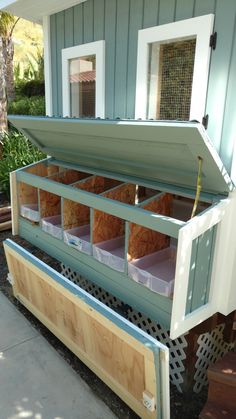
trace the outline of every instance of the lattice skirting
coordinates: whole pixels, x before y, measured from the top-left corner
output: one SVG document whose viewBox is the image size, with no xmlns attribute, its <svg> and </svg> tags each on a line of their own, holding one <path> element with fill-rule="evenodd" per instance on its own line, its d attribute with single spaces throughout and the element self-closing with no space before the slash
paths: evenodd
<svg viewBox="0 0 236 419">
<path fill-rule="evenodd" d="M 186 358 L 186 350 L 188 344 L 186 338 L 187 334 L 181 336 L 175 340 L 171 340 L 169 336 L 169 331 L 165 330 L 162 326 L 154 322 L 143 314 L 135 310 L 101 288 L 91 282 L 72 270 L 67 266 L 61 264 L 61 273 L 68 279 L 79 286 L 93 296 L 117 312 L 168 347 L 170 352 L 170 382 L 177 387 L 180 392 L 182 391 L 181 386 L 184 381 L 184 375 L 185 367 L 184 362 Z M 223 338 L 223 332 L 225 325 L 223 324 L 216 327 L 213 331 L 200 335 L 198 341 L 197 360 L 195 366 L 195 373 L 193 383 L 193 390 L 198 394 L 207 383 L 207 368 L 218 359 L 222 357 L 227 352 L 233 349 L 233 344 L 226 343 Z"/>
</svg>

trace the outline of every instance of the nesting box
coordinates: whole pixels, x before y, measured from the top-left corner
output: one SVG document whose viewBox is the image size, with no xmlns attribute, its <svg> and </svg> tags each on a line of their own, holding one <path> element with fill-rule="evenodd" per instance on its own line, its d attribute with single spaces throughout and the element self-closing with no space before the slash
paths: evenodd
<svg viewBox="0 0 236 419">
<path fill-rule="evenodd" d="M 236 308 L 235 285 L 221 253 L 226 245 L 233 246 L 230 225 L 235 205 L 232 182 L 201 124 L 196 122 L 118 121 L 23 117 L 10 117 L 10 121 L 50 157 L 38 163 L 14 172 L 11 177 L 14 233 L 18 234 L 107 291 L 170 330 L 170 337 L 174 339 L 216 313 L 228 314 Z M 168 417 L 168 349 L 98 302 L 14 243 L 6 240 L 5 247 L 15 295 L 96 372 L 142 417 Z M 92 351 L 87 339 L 92 339 L 96 352 Z M 113 368 L 118 363 L 122 373 Z M 104 344 L 108 352 L 101 353 Z M 67 320 L 62 322 L 60 315 L 65 316 Z M 134 379 L 132 367 L 138 376 Z M 226 274 L 222 278 L 222 268 Z"/>
</svg>

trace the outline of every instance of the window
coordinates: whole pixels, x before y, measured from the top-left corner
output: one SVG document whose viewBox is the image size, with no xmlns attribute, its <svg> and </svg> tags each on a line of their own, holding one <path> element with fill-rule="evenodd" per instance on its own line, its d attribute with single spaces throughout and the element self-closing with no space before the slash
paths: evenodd
<svg viewBox="0 0 236 419">
<path fill-rule="evenodd" d="M 210 50 L 209 42 L 213 29 L 214 15 L 204 16 L 146 29 L 139 31 L 138 46 L 137 76 L 135 117 L 144 119 L 177 120 L 196 120 L 201 121 L 204 116 L 210 56 L 211 48 Z"/>
<path fill-rule="evenodd" d="M 104 98 L 105 92 L 104 82 L 105 78 L 105 41 L 100 41 L 73 47 L 62 50 L 62 65 L 63 111 L 63 116 L 76 117 L 104 117 L 105 106 L 105 102 Z"/>
</svg>

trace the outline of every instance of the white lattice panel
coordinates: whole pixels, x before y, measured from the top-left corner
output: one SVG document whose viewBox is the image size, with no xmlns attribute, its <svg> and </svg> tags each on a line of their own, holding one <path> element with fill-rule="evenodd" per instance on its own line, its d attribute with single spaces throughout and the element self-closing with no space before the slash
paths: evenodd
<svg viewBox="0 0 236 419">
<path fill-rule="evenodd" d="M 235 343 L 228 343 L 224 341 L 223 336 L 223 332 L 225 327 L 224 323 L 216 327 L 213 331 L 200 335 L 198 339 L 198 344 L 196 368 L 196 372 L 194 378 L 195 384 L 193 389 L 195 393 L 199 393 L 203 386 L 207 385 L 207 370 L 210 365 L 214 364 L 217 360 L 221 358 L 228 352 L 233 349 Z"/>
</svg>

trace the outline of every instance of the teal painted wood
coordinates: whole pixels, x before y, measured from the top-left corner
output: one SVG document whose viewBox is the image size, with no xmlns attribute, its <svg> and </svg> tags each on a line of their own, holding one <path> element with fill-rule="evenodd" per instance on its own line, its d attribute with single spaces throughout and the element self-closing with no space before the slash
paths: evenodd
<svg viewBox="0 0 236 419">
<path fill-rule="evenodd" d="M 58 95 L 58 90 L 57 86 L 60 78 L 58 75 L 57 68 L 56 62 L 57 64 L 57 59 L 58 51 L 57 44 L 56 25 L 57 15 L 52 15 L 50 19 L 50 25 L 51 49 L 51 57 L 52 71 L 53 77 L 51 78 L 52 80 L 52 89 L 53 95 L 52 99 L 53 109 L 53 114 L 58 115 L 58 101 L 62 99 L 60 98 L 59 100 Z"/>
<path fill-rule="evenodd" d="M 94 0 L 89 0 L 91 1 L 86 1 L 86 2 L 82 4 L 84 13 L 83 15 L 84 17 L 84 26 L 83 24 L 84 32 L 84 43 L 86 43 L 93 42 L 94 38 Z"/>
<path fill-rule="evenodd" d="M 179 230 L 186 224 L 181 221 L 144 210 L 140 208 L 109 199 L 106 198 L 101 195 L 97 195 L 78 189 L 75 190 L 72 186 L 60 184 L 51 180 L 27 173 L 23 171 L 17 171 L 17 180 L 44 190 L 46 190 L 57 195 L 71 200 L 101 211 L 106 212 L 119 218 L 142 225 L 146 227 L 168 235 L 177 239 Z"/>
<path fill-rule="evenodd" d="M 73 20 L 74 34 L 73 33 L 74 41 L 74 45 L 78 45 L 83 44 L 83 28 L 84 24 L 83 17 L 83 4 L 79 4 L 81 5 L 78 5 L 73 8 L 74 12 Z"/>
<path fill-rule="evenodd" d="M 220 154 L 222 158 L 226 163 L 227 170 L 231 169 L 233 152 L 235 145 L 236 121 L 235 90 L 236 61 L 236 18 L 235 20 L 234 33 L 232 54 L 230 61 L 230 68 L 227 88 L 227 92 L 225 104 L 225 110 L 224 115 L 222 137 L 220 150 Z"/>
<path fill-rule="evenodd" d="M 116 26 L 117 8 L 117 4 L 116 0 L 110 0 L 105 2 L 105 45 L 106 49 L 105 54 L 106 54 L 105 75 L 105 111 L 106 117 L 110 118 L 114 118 L 114 113 L 115 79 L 115 73 L 116 41 Z"/>
<path fill-rule="evenodd" d="M 193 17 L 194 8 L 195 4 L 195 0 L 177 0 L 176 3 L 175 21 L 191 18 Z"/>
<path fill-rule="evenodd" d="M 130 0 L 130 9 L 129 32 L 128 59 L 127 66 L 128 64 L 127 73 L 127 97 L 126 118 L 133 118 L 135 111 L 135 105 L 134 101 L 136 89 L 136 78 L 137 56 L 137 48 L 138 38 L 137 36 L 138 30 L 142 29 L 143 17 L 143 0 Z"/>
<path fill-rule="evenodd" d="M 72 47 L 74 44 L 74 9 L 72 8 L 65 10 L 65 48 Z"/>
<path fill-rule="evenodd" d="M 199 16 L 211 13 L 215 13 L 216 1 L 217 0 L 203 0 L 205 1 L 199 0 L 195 0 L 194 13 L 194 17 Z"/>
<path fill-rule="evenodd" d="M 211 252 L 209 268 L 208 273 L 208 278 L 206 286 L 205 300 L 205 304 L 208 303 L 209 299 L 211 283 L 211 279 L 213 264 L 215 248 L 216 239 L 217 235 L 218 225 L 216 225 L 213 229 L 213 234 L 211 240 Z"/>
<path fill-rule="evenodd" d="M 235 71 L 235 63 L 233 59 L 235 44 L 236 40 L 234 36 L 234 22 L 236 11 L 236 0 L 219 1 L 211 0 L 160 0 L 160 9 L 158 0 L 130 0 L 130 11 L 127 30 L 127 15 L 124 16 L 124 32 L 117 27 L 117 10 L 123 7 L 123 0 L 106 0 L 104 9 L 102 0 L 100 9 L 98 1 L 89 0 L 73 7 L 74 35 L 74 44 L 77 45 L 92 39 L 100 39 L 104 28 L 106 45 L 106 60 L 105 113 L 107 117 L 112 118 L 117 116 L 134 117 L 135 105 L 135 100 L 137 49 L 138 30 L 144 25 L 152 24 L 159 15 L 159 24 L 168 23 L 173 21 L 211 13 L 215 14 L 216 29 L 218 33 L 217 48 L 212 54 L 209 79 L 208 97 L 206 111 L 209 115 L 209 121 L 208 132 L 213 143 L 219 151 L 226 167 L 230 172 L 233 150 L 233 133 L 235 129 L 235 117 L 234 110 L 236 106 L 236 101 L 233 97 L 232 89 L 229 81 L 232 73 L 232 85 Z M 61 85 L 61 50 L 60 32 L 65 33 L 60 13 L 51 16 L 52 81 L 53 113 L 57 115 L 61 113 L 62 106 Z M 128 52 L 127 48 L 127 39 L 124 44 L 124 49 L 118 53 L 120 66 L 124 79 L 120 81 L 120 71 L 115 71 L 117 54 L 116 47 L 122 44 L 124 35 L 128 30 Z M 88 19 L 83 17 L 84 6 L 92 12 L 88 17 L 90 21 L 87 26 Z M 86 33 L 86 40 L 82 38 L 84 29 Z M 96 11 L 96 19 L 93 10 L 93 3 Z M 83 27 L 86 20 L 86 28 Z"/>
<path fill-rule="evenodd" d="M 116 35 L 116 46 L 115 69 L 115 76 L 114 109 L 114 116 L 117 117 L 124 118 L 126 115 L 127 74 L 128 50 L 129 25 L 130 9 L 130 0 L 119 0 L 117 4 L 117 12 Z"/>
<path fill-rule="evenodd" d="M 145 28 L 155 26 L 158 24 L 159 14 L 159 0 L 144 0 L 143 19 L 143 28 Z"/>
<path fill-rule="evenodd" d="M 125 120 L 112 121 L 92 119 L 27 117 L 9 116 L 9 120 L 30 139 L 40 147 L 44 153 L 65 161 L 84 165 L 99 170 L 115 171 L 120 174 L 138 177 L 140 173 L 145 180 L 167 183 L 183 187 L 192 188 L 195 192 L 198 167 L 198 155 L 203 159 L 202 174 L 202 190 L 206 192 L 227 194 L 232 188 L 232 183 L 223 166 L 222 162 L 213 149 L 204 130 L 200 124 L 183 122 L 143 121 L 129 121 Z M 65 149 L 65 137 L 67 140 Z"/>
<path fill-rule="evenodd" d="M 191 308 L 193 295 L 193 288 L 196 270 L 197 251 L 198 249 L 198 238 L 196 238 L 192 243 L 192 248 L 191 257 L 190 268 L 188 286 L 187 296 L 186 305 L 186 314 L 188 314 L 191 312 Z"/>
<path fill-rule="evenodd" d="M 190 278 L 189 282 L 188 295 L 186 307 L 186 314 L 190 313 L 201 307 L 208 302 L 209 293 L 210 285 L 210 280 L 212 261 L 213 255 L 214 253 L 213 248 L 215 233 L 215 227 L 213 227 L 200 236 L 194 241 L 192 249 L 191 264 Z"/>
<path fill-rule="evenodd" d="M 104 40 L 105 34 L 105 0 L 95 0 L 94 3 L 94 39 L 97 40 Z"/>
<path fill-rule="evenodd" d="M 82 253 L 66 245 L 64 242 L 53 237 L 43 231 L 38 227 L 33 225 L 29 222 L 20 218 L 19 225 L 20 236 L 46 252 L 51 256 L 62 262 L 96 284 L 131 306 L 137 310 L 142 312 L 168 329 L 170 326 L 170 322 L 172 306 L 172 300 L 152 292 L 147 288 L 142 286 L 123 274 L 115 271 L 97 261 L 91 256 Z"/>
<path fill-rule="evenodd" d="M 62 65 L 61 50 L 64 48 L 65 44 L 64 34 L 65 26 L 65 16 L 64 12 L 60 12 L 57 16 L 56 25 L 57 48 L 57 59 L 56 63 L 57 67 L 57 88 L 58 94 L 57 111 L 59 115 L 62 115 L 62 99 L 61 101 L 62 95 Z"/>
<path fill-rule="evenodd" d="M 216 148 L 219 152 L 222 135 L 223 120 L 225 109 L 226 94 L 230 67 L 231 54 L 233 43 L 233 37 L 235 21 L 236 8 L 236 4 L 235 0 L 228 0 L 226 8 L 224 2 L 217 1 L 215 23 L 215 29 L 218 34 L 216 50 L 212 52 L 211 67 L 209 78 L 209 88 L 206 111 L 210 115 L 209 122 L 208 133 L 213 140 Z"/>
<path fill-rule="evenodd" d="M 98 171 L 94 169 L 89 168 L 85 166 L 72 164 L 73 163 L 66 163 L 66 162 L 50 158 L 51 164 L 60 165 L 58 166 L 79 170 L 83 172 L 90 172 L 93 174 L 98 174 L 102 176 L 122 181 L 123 182 L 129 182 L 150 188 L 175 194 L 178 194 L 184 197 L 189 198 L 195 199 L 196 192 L 190 189 L 178 187 L 173 185 L 159 182 L 154 182 L 146 181 L 142 178 L 122 175 L 118 174 L 115 172 L 109 172 L 102 170 Z M 218 196 L 202 192 L 201 193 L 201 201 L 208 203 L 214 203 L 219 201 L 223 196 Z"/>
<path fill-rule="evenodd" d="M 169 1 L 164 0 L 160 0 L 159 17 L 159 25 L 166 24 L 175 21 L 175 20 L 176 0 L 167 0 Z"/>
</svg>

